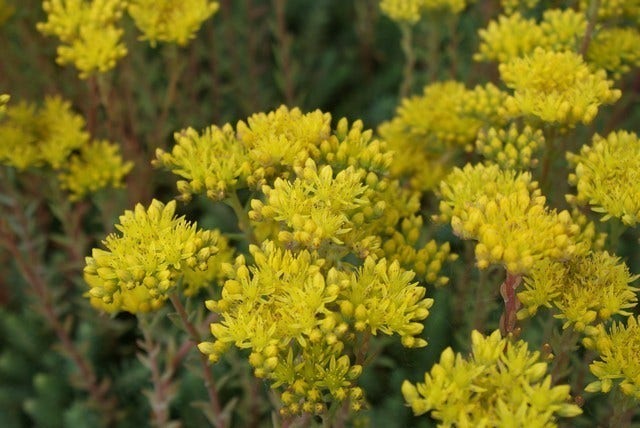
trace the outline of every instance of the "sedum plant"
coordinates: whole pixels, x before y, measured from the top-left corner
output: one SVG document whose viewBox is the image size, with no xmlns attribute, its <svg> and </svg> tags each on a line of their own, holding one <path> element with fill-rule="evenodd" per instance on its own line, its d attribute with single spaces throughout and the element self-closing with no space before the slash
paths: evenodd
<svg viewBox="0 0 640 428">
<path fill-rule="evenodd" d="M 639 278 L 637 79 L 640 6 L 637 1 L 546 1 L 380 0 L 307 2 L 280 0 L 207 1 L 63 0 L 18 3 L 0 0 L 0 95 L 0 111 L 0 385 L 0 426 L 192 427 L 362 427 L 397 426 L 488 427 L 634 426 L 639 422 L 638 307 Z"/>
</svg>

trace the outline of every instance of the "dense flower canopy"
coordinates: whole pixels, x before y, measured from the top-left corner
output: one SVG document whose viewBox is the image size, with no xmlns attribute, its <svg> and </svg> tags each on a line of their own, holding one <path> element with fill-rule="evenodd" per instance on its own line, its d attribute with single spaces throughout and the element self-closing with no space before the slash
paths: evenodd
<svg viewBox="0 0 640 428">
<path fill-rule="evenodd" d="M 581 413 L 580 407 L 570 403 L 569 385 L 552 386 L 551 376 L 547 374 L 547 363 L 542 361 L 539 351 L 531 352 L 525 341 L 511 341 L 507 338 L 501 338 L 500 332 L 496 331 L 486 337 L 474 330 L 471 336 L 472 347 L 470 359 L 465 359 L 460 353 L 456 354 L 448 347 L 441 355 L 440 362 L 434 365 L 430 372 L 425 373 L 424 382 L 414 385 L 407 381 L 402 384 L 402 394 L 417 416 L 428 412 L 441 423 L 441 427 L 517 427 L 557 427 L 557 417 L 574 417 Z"/>
</svg>

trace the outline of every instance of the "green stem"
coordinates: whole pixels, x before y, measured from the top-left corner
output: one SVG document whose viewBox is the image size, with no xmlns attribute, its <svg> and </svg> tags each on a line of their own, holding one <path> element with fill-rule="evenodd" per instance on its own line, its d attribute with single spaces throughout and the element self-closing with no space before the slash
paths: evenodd
<svg viewBox="0 0 640 428">
<path fill-rule="evenodd" d="M 569 327 L 562 330 L 560 336 L 554 335 L 555 340 L 551 340 L 551 345 L 555 355 L 551 371 L 551 375 L 553 383 L 556 384 L 560 383 L 566 376 L 571 360 L 571 356 L 573 353 L 580 336 L 581 335 L 570 327 Z"/>
<path fill-rule="evenodd" d="M 401 47 L 405 56 L 405 60 L 403 72 L 403 78 L 400 89 L 399 95 L 401 99 L 409 96 L 412 90 L 414 77 L 413 74 L 416 62 L 416 58 L 413 46 L 413 28 L 411 24 L 404 22 L 400 24 L 401 36 Z"/>
<path fill-rule="evenodd" d="M 227 426 L 226 422 L 223 417 L 218 394 L 213 376 L 208 364 L 207 357 L 198 351 L 202 368 L 205 386 L 209 397 L 209 403 L 214 415 L 214 424 L 216 428 L 223 428 Z M 169 297 L 171 302 L 181 319 L 182 323 L 195 345 L 199 344 L 202 340 L 200 335 L 193 323 L 190 322 L 185 309 L 177 293 L 172 293 Z"/>
<path fill-rule="evenodd" d="M 233 210 L 237 217 L 238 221 L 238 225 L 240 229 L 245 235 L 245 236 L 250 243 L 257 245 L 258 241 L 255 235 L 246 209 L 240 200 L 236 191 L 228 192 L 228 197 L 225 201 Z"/>
<path fill-rule="evenodd" d="M 613 412 L 609 420 L 609 428 L 626 428 L 631 427 L 631 423 L 635 412 L 636 412 L 637 408 L 627 395 L 623 394 L 618 387 L 614 387 L 614 391 L 611 395 L 611 400 L 613 404 Z"/>
<path fill-rule="evenodd" d="M 620 219 L 616 218 L 612 218 L 608 220 L 609 229 L 608 236 L 609 249 L 614 253 L 617 253 L 619 249 L 621 238 L 625 231 L 625 226 Z"/>
<path fill-rule="evenodd" d="M 588 50 L 593 34 L 597 21 L 600 2 L 599 0 L 591 0 L 587 11 L 587 15 L 588 21 L 584 36 L 583 35 L 582 43 L 580 48 L 580 52 L 583 57 L 586 57 Z"/>
<path fill-rule="evenodd" d="M 286 104 L 290 106 L 294 104 L 296 99 L 295 92 L 295 75 L 294 60 L 292 56 L 292 36 L 288 33 L 286 23 L 286 8 L 287 0 L 273 0 L 273 5 L 275 12 L 275 38 L 277 42 L 276 51 L 276 59 L 281 81 L 280 83 Z"/>
<path fill-rule="evenodd" d="M 329 428 L 333 427 L 334 420 L 336 415 L 338 411 L 342 405 L 342 401 L 333 401 L 331 405 L 327 411 L 323 416 L 322 421 L 323 419 L 323 425 L 322 423 L 323 428 Z"/>
<path fill-rule="evenodd" d="M 554 160 L 556 153 L 556 145 L 557 129 L 554 127 L 548 127 L 545 133 L 545 147 L 543 155 L 541 170 L 541 177 L 540 182 L 543 193 L 548 194 L 548 187 L 551 179 L 550 174 L 552 161 Z"/>
<path fill-rule="evenodd" d="M 165 49 L 165 61 L 169 71 L 169 80 L 158 121 L 156 127 L 157 132 L 154 143 L 156 147 L 166 149 L 166 141 L 164 141 L 164 135 L 170 110 L 175 100 L 177 91 L 177 86 L 184 67 L 183 63 L 180 58 L 177 48 L 174 44 L 169 44 Z M 149 150 L 152 154 L 155 150 Z"/>
<path fill-rule="evenodd" d="M 170 420 L 169 408 L 172 397 L 171 391 L 173 382 L 172 380 L 175 373 L 173 365 L 169 364 L 164 372 L 160 369 L 159 356 L 164 352 L 160 344 L 155 341 L 152 334 L 152 321 L 147 317 L 155 315 L 140 314 L 138 317 L 138 324 L 143 335 L 143 339 L 138 342 L 141 352 L 139 355 L 140 360 L 148 367 L 151 372 L 152 389 L 149 398 L 151 410 L 151 426 L 161 428 L 173 426 Z"/>
</svg>

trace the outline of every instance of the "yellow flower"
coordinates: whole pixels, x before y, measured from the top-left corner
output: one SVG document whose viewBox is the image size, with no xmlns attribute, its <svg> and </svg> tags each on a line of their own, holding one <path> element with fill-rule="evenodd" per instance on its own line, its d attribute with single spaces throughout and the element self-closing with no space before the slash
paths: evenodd
<svg viewBox="0 0 640 428">
<path fill-rule="evenodd" d="M 600 0 L 598 6 L 598 21 L 610 21 L 615 22 L 625 18 L 640 24 L 640 0 Z M 580 10 L 587 11 L 590 4 L 590 0 L 580 0 L 579 4 Z"/>
<path fill-rule="evenodd" d="M 543 33 L 543 41 L 541 45 L 545 50 L 550 50 L 556 52 L 562 52 L 569 51 L 578 52 L 587 28 L 587 19 L 585 13 L 568 8 L 564 10 L 556 9 L 546 10 L 539 25 Z"/>
<path fill-rule="evenodd" d="M 0 0 L 0 26 L 4 24 L 13 15 L 15 11 L 15 9 L 12 5 L 8 4 L 7 4 L 5 0 Z"/>
<path fill-rule="evenodd" d="M 351 361 L 362 335 L 398 334 L 406 347 L 426 346 L 426 341 L 418 337 L 424 327 L 421 321 L 427 317 L 434 300 L 425 298 L 425 289 L 412 282 L 414 274 L 401 268 L 397 262 L 367 258 L 359 270 L 345 263 L 340 268 L 330 267 L 326 260 L 304 249 L 295 253 L 277 247 L 274 242 L 266 241 L 261 248 L 251 245 L 250 250 L 254 263 L 248 266 L 243 255 L 237 258 L 235 264 L 224 268 L 229 279 L 225 282 L 220 300 L 207 302 L 207 307 L 220 315 L 220 320 L 210 325 L 214 341 L 201 343 L 198 348 L 216 362 L 231 345 L 250 350 L 249 361 L 258 377 L 270 380 L 273 388 L 282 388 L 283 413 L 322 413 L 331 401 L 351 400 L 352 409 L 356 410 L 362 406 L 363 392 L 354 385 L 363 368 Z"/>
<path fill-rule="evenodd" d="M 438 245 L 435 240 L 429 241 L 420 248 L 416 249 L 415 246 L 422 230 L 423 220 L 421 216 L 410 216 L 403 220 L 401 226 L 401 230 L 394 232 L 390 239 L 384 239 L 383 245 L 384 256 L 390 260 L 397 260 L 403 268 L 409 269 L 414 271 L 418 277 L 431 284 L 438 286 L 446 285 L 449 281 L 447 277 L 442 275 L 441 270 L 444 264 L 448 261 L 456 260 L 458 256 L 451 252 L 450 244 L 446 242 L 442 245 Z"/>
<path fill-rule="evenodd" d="M 497 61 L 501 63 L 507 62 L 515 58 L 523 56 L 533 51 L 536 47 L 540 45 L 543 37 L 542 29 L 537 25 L 534 19 L 526 19 L 518 12 L 508 16 L 503 15 L 499 16 L 497 21 L 495 20 L 490 21 L 486 29 L 480 29 L 478 33 L 480 40 L 479 52 L 473 55 L 474 60 L 479 61 Z"/>
<path fill-rule="evenodd" d="M 582 147 L 579 155 L 569 153 L 567 157 L 569 161 L 575 168 L 575 173 L 569 175 L 569 182 L 577 187 L 577 195 L 567 195 L 567 200 L 572 203 L 589 204 L 594 211 L 604 214 L 601 220 L 605 221 L 612 217 L 618 217 L 625 225 L 634 226 L 640 221 L 640 187 L 639 183 L 640 173 L 638 166 L 640 162 L 640 140 L 636 134 L 625 131 L 617 131 L 609 134 L 606 139 L 596 134 L 593 138 L 592 145 L 586 145 Z"/>
<path fill-rule="evenodd" d="M 633 316 L 629 316 L 626 323 L 614 323 L 608 332 L 603 324 L 599 324 L 589 337 L 583 340 L 584 345 L 589 349 L 595 350 L 601 358 L 590 365 L 590 370 L 599 380 L 591 383 L 584 389 L 589 392 L 601 391 L 607 394 L 615 385 L 626 395 L 637 401 L 640 400 L 640 332 L 639 319 Z"/>
<path fill-rule="evenodd" d="M 155 46 L 157 42 L 174 43 L 184 46 L 195 37 L 195 33 L 199 30 L 203 22 L 212 16 L 219 9 L 219 3 L 215 1 L 201 0 L 129 0 L 128 12 L 143 35 L 141 39 L 149 41 L 151 45 Z"/>
<path fill-rule="evenodd" d="M 478 241 L 475 250 L 478 268 L 483 269 L 494 263 L 503 264 L 508 272 L 515 274 L 527 274 L 537 261 L 547 258 L 558 260 L 565 260 L 588 249 L 587 245 L 576 240 L 580 231 L 579 226 L 573 223 L 571 216 L 567 211 L 557 212 L 549 210 L 545 205 L 545 198 L 541 195 L 536 182 L 532 182 L 530 173 L 516 174 L 513 170 L 501 171 L 497 165 L 486 166 L 481 164 L 473 166 L 468 164 L 462 169 L 457 168 L 440 184 L 440 215 L 434 216 L 435 221 L 451 223 L 454 233 L 463 239 L 473 239 Z"/>
<path fill-rule="evenodd" d="M 228 124 L 221 128 L 212 126 L 204 130 L 200 136 L 192 127 L 175 134 L 176 144 L 170 153 L 157 149 L 154 165 L 166 168 L 184 179 L 177 182 L 177 186 L 183 200 L 190 200 L 193 194 L 204 193 L 213 200 L 223 200 L 227 195 L 229 191 L 244 187 L 251 168 L 246 149 L 237 141 L 233 128 Z"/>
<path fill-rule="evenodd" d="M 264 186 L 262 190 L 266 197 L 265 204 L 255 198 L 252 202 L 252 211 L 248 214 L 253 221 L 263 221 L 268 220 L 278 222 L 281 226 L 279 237 L 285 247 L 294 248 L 300 246 L 314 250 L 332 248 L 328 251 L 340 251 L 333 248 L 334 244 L 338 246 L 345 245 L 352 248 L 358 244 L 351 239 L 366 239 L 368 236 L 360 236 L 353 221 L 354 215 L 365 207 L 370 205 L 370 201 L 364 196 L 365 188 L 363 181 L 364 171 L 350 167 L 334 175 L 332 168 L 328 165 L 318 169 L 314 161 L 308 158 L 304 168 L 297 171 L 298 178 L 292 182 L 279 178 L 275 180 L 273 187 Z"/>
<path fill-rule="evenodd" d="M 500 3 L 506 15 L 511 15 L 519 9 L 523 9 L 528 10 L 534 9 L 538 4 L 540 0 L 500 0 Z"/>
<path fill-rule="evenodd" d="M 318 110 L 304 114 L 297 108 L 289 109 L 285 106 L 280 106 L 277 110 L 266 113 L 260 113 L 250 116 L 246 122 L 239 121 L 236 128 L 238 140 L 247 148 L 252 165 L 252 173 L 248 180 L 249 185 L 259 187 L 268 182 L 272 182 L 275 177 L 287 178 L 293 167 L 303 167 L 308 157 L 317 157 L 319 153 L 319 146 L 331 136 L 331 115 Z"/>
<path fill-rule="evenodd" d="M 127 54 L 126 46 L 120 42 L 123 30 L 117 26 L 121 18 L 125 4 L 125 0 L 45 0 L 43 4 L 43 8 L 47 15 L 47 21 L 38 23 L 37 27 L 39 31 L 46 35 L 56 35 L 62 43 L 58 48 L 57 62 L 62 65 L 73 63 L 80 73 L 80 78 L 84 79 L 97 72 L 103 73 L 115 67 L 116 62 Z"/>
<path fill-rule="evenodd" d="M 489 161 L 496 163 L 503 169 L 515 169 L 524 170 L 529 169 L 537 165 L 538 160 L 534 157 L 544 145 L 544 137 L 541 130 L 535 130 L 527 125 L 520 131 L 516 124 L 512 124 L 507 130 L 501 129 L 491 128 L 487 131 L 480 129 L 476 143 L 476 151 L 481 154 Z"/>
<path fill-rule="evenodd" d="M 517 295 L 524 307 L 517 315 L 521 319 L 536 313 L 540 306 L 553 307 L 558 313 L 554 316 L 565 321 L 563 329 L 571 325 L 578 331 L 583 331 L 592 323 L 605 321 L 617 314 L 628 316 L 631 313 L 627 310 L 636 306 L 638 289 L 629 285 L 639 276 L 631 276 L 627 267 L 620 259 L 603 251 L 598 251 L 588 255 L 574 258 L 565 263 L 547 260 L 537 263 L 531 273 L 524 279 L 524 290 Z"/>
<path fill-rule="evenodd" d="M 431 416 L 441 422 L 441 426 L 478 427 L 557 427 L 557 417 L 575 417 L 581 413 L 580 407 L 570 403 L 569 385 L 552 385 L 546 362 L 541 361 L 540 353 L 529 351 L 527 343 L 521 340 L 514 342 L 500 336 L 497 330 L 487 337 L 474 330 L 471 335 L 472 345 L 471 356 L 467 359 L 448 348 L 443 352 L 439 363 L 434 365 L 429 373 L 425 373 L 424 383 L 412 384 L 405 380 L 402 386 L 403 396 L 417 416 L 431 411 Z"/>
<path fill-rule="evenodd" d="M 404 22 L 415 23 L 420 20 L 424 0 L 380 0 L 380 10 L 391 19 L 398 22 Z"/>
<path fill-rule="evenodd" d="M 9 102 L 10 96 L 6 94 L 0 94 L 0 119 L 2 118 L 6 110 L 6 104 Z"/>
<path fill-rule="evenodd" d="M 613 82 L 607 79 L 603 69 L 592 73 L 579 54 L 568 52 L 551 52 L 538 48 L 529 56 L 515 59 L 508 63 L 499 65 L 501 77 L 507 86 L 514 89 L 514 94 L 505 100 L 505 111 L 508 116 L 515 117 L 523 116 L 571 127 L 575 126 L 578 122 L 590 123 L 596 115 L 600 105 L 613 103 L 621 97 L 620 90 L 612 89 Z"/>
<path fill-rule="evenodd" d="M 475 140 L 478 132 L 482 126 L 494 124 L 501 125 L 503 121 L 498 112 L 507 95 L 493 85 L 478 86 L 471 90 L 465 88 L 464 84 L 453 81 L 433 83 L 425 87 L 423 95 L 411 97 L 402 101 L 393 119 L 380 125 L 379 130 L 381 137 L 387 141 L 390 149 L 396 153 L 391 168 L 392 173 L 399 177 L 409 177 L 415 189 L 427 190 L 435 186 L 451 167 L 450 163 L 455 149 L 468 149 Z"/>
<path fill-rule="evenodd" d="M 587 22 L 584 14 L 570 9 L 563 10 L 552 9 L 544 12 L 543 17 L 539 24 L 533 19 L 525 19 L 518 11 L 508 16 L 501 15 L 497 21 L 491 21 L 486 29 L 479 30 L 480 43 L 479 52 L 474 55 L 474 61 L 497 61 L 501 63 L 506 63 L 520 57 L 532 54 L 537 47 L 553 52 L 576 51 L 586 30 Z"/>
<path fill-rule="evenodd" d="M 621 75 L 629 72 L 631 68 L 640 66 L 640 51 L 637 46 L 640 46 L 640 31 L 635 28 L 625 27 L 627 28 L 605 28 L 596 32 L 592 39 L 586 56 L 589 63 L 599 68 L 605 69 L 613 75 L 614 79 L 619 79 Z"/>
<path fill-rule="evenodd" d="M 420 20 L 422 14 L 431 11 L 441 11 L 450 12 L 456 14 L 461 12 L 466 6 L 466 0 L 380 0 L 380 10 L 391 19 L 397 22 L 407 22 L 413 24 Z"/>
<path fill-rule="evenodd" d="M 220 231 L 216 230 L 211 231 L 212 238 L 218 250 L 213 256 L 209 258 L 206 269 L 186 267 L 183 271 L 182 282 L 184 286 L 184 294 L 187 296 L 193 296 L 203 289 L 212 287 L 212 285 L 217 285 L 221 286 L 226 277 L 224 272 L 223 265 L 232 262 L 235 251 L 234 247 L 230 245 L 228 239 L 222 235 Z"/>
<path fill-rule="evenodd" d="M 174 217 L 176 204 L 173 200 L 166 205 L 154 199 L 147 210 L 139 203 L 132 212 L 128 210 L 120 217 L 120 224 L 115 226 L 121 234 L 110 234 L 103 243 L 107 250 L 94 248 L 91 257 L 87 257 L 84 275 L 90 289 L 87 294 L 94 306 L 113 313 L 122 310 L 134 313 L 151 311 L 160 307 L 174 289 L 186 269 L 206 270 L 209 266 L 209 260 L 219 251 L 216 245 L 217 236 L 214 232 L 197 229 L 197 225 L 189 223 L 182 217 Z"/>
<path fill-rule="evenodd" d="M 22 103 L 7 109 L 6 116 L 0 124 L 0 139 L 4 142 L 0 147 L 0 160 L 19 169 L 24 169 L 34 166 L 48 165 L 55 169 L 59 169 L 64 163 L 72 151 L 80 148 L 87 144 L 89 137 L 84 128 L 84 118 L 72 111 L 70 103 L 58 97 L 45 98 L 44 105 L 37 109 L 33 106 Z"/>
<path fill-rule="evenodd" d="M 69 200 L 79 200 L 89 193 L 93 193 L 103 188 L 110 187 L 122 187 L 124 178 L 133 167 L 133 162 L 124 162 L 118 145 L 102 140 L 83 145 L 78 154 L 72 156 L 59 174 L 60 186 L 70 192 Z"/>
</svg>

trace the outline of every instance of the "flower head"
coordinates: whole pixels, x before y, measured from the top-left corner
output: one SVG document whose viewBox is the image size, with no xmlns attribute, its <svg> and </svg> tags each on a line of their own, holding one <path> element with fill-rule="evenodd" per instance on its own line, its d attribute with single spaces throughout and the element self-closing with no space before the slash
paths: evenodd
<svg viewBox="0 0 640 428">
<path fill-rule="evenodd" d="M 613 103 L 621 97 L 620 90 L 612 89 L 613 82 L 607 79 L 603 69 L 592 73 L 580 55 L 570 52 L 558 52 L 548 51 L 538 48 L 530 55 L 523 58 L 517 58 L 508 63 L 500 64 L 501 77 L 507 86 L 514 89 L 514 95 L 506 99 L 505 106 L 506 115 L 514 117 L 522 116 L 535 118 L 544 122 L 557 123 L 571 127 L 575 126 L 578 122 L 590 123 L 596 115 L 600 105 Z"/>
<path fill-rule="evenodd" d="M 489 124 L 501 125 L 503 121 L 498 112 L 507 95 L 493 85 L 478 86 L 473 89 L 466 89 L 462 83 L 451 81 L 433 83 L 425 87 L 423 95 L 411 97 L 403 100 L 393 119 L 380 125 L 379 130 L 381 137 L 387 141 L 390 149 L 395 151 L 394 161 L 391 165 L 392 174 L 399 177 L 410 177 L 410 182 L 415 189 L 424 190 L 433 188 L 450 169 L 451 152 L 457 149 L 468 149 L 475 140 L 478 132 L 482 126 Z"/>
<path fill-rule="evenodd" d="M 634 67 L 636 68 L 640 66 L 640 52 L 637 48 L 640 44 L 640 32 L 637 28 L 627 27 L 616 27 L 612 28 L 603 28 L 594 35 L 589 45 L 586 57 L 589 63 L 612 74 L 615 79 L 619 79 L 621 75 L 627 73 Z"/>
<path fill-rule="evenodd" d="M 259 187 L 272 181 L 277 177 L 287 178 L 293 167 L 303 167 L 308 158 L 318 156 L 321 143 L 328 139 L 331 133 L 331 116 L 318 110 L 304 114 L 297 108 L 289 109 L 284 105 L 276 110 L 266 113 L 260 113 L 250 116 L 246 122 L 240 121 L 237 125 L 237 138 L 246 148 L 252 164 L 252 174 L 248 179 L 249 185 Z"/>
<path fill-rule="evenodd" d="M 547 374 L 547 363 L 542 361 L 539 352 L 531 352 L 523 340 L 515 342 L 500 337 L 500 331 L 495 331 L 487 338 L 477 331 L 472 331 L 472 354 L 468 360 L 448 347 L 443 353 L 439 363 L 434 365 L 429 373 L 425 373 L 425 382 L 414 385 L 407 381 L 402 384 L 402 394 L 417 416 L 431 411 L 431 416 L 442 422 L 442 426 L 481 426 L 486 427 L 523 426 L 557 427 L 557 416 L 574 417 L 581 413 L 580 407 L 570 403 L 569 385 L 551 386 L 551 376 Z"/>
<path fill-rule="evenodd" d="M 554 316 L 565 321 L 564 329 L 571 324 L 576 331 L 583 331 L 591 324 L 605 321 L 617 314 L 629 316 L 628 310 L 636 306 L 638 289 L 629 285 L 638 277 L 630 275 L 628 267 L 618 258 L 603 251 L 598 251 L 563 262 L 544 260 L 534 266 L 533 270 L 524 280 L 524 290 L 517 295 L 524 307 L 517 316 L 521 318 L 534 314 L 540 306 L 553 307 L 558 313 Z"/>
<path fill-rule="evenodd" d="M 9 95 L 5 94 L 0 94 L 0 120 L 4 114 L 6 110 L 6 105 L 9 101 L 10 98 Z"/>
<path fill-rule="evenodd" d="M 246 149 L 236 138 L 233 128 L 228 124 L 221 128 L 214 126 L 209 127 L 199 134 L 192 127 L 175 134 L 176 144 L 170 153 L 158 148 L 154 165 L 165 167 L 184 179 L 177 182 L 177 186 L 183 200 L 190 200 L 193 194 L 204 193 L 213 200 L 221 200 L 225 198 L 228 192 L 246 186 L 246 180 L 250 172 L 251 168 Z"/>
<path fill-rule="evenodd" d="M 361 268 L 357 269 L 345 265 L 339 269 L 328 265 L 325 260 L 306 250 L 294 253 L 277 247 L 275 243 L 267 241 L 261 248 L 252 245 L 250 249 L 254 262 L 248 266 L 243 256 L 238 257 L 234 265 L 226 268 L 229 279 L 225 282 L 220 300 L 207 302 L 207 307 L 221 316 L 220 320 L 210 326 L 214 341 L 200 343 L 199 349 L 216 362 L 231 344 L 242 349 L 250 349 L 249 363 L 254 367 L 256 376 L 272 380 L 274 388 L 282 387 L 283 413 L 320 413 L 326 409 L 327 401 L 343 401 L 350 398 L 353 409 L 361 407 L 363 397 L 362 390 L 354 385 L 362 370 L 361 366 L 351 362 L 350 354 L 355 351 L 354 335 L 399 334 L 405 347 L 418 347 L 426 345 L 426 341 L 418 337 L 424 327 L 420 321 L 428 316 L 433 300 L 425 297 L 425 289 L 412 282 L 414 274 L 399 267 L 399 263 L 367 258 Z"/>
<path fill-rule="evenodd" d="M 610 21 L 615 22 L 621 20 L 629 20 L 636 23 L 640 23 L 640 0 L 600 0 L 597 11 L 598 17 L 598 21 Z M 589 0 L 580 0 L 579 4 L 580 10 L 587 11 L 590 4 Z"/>
<path fill-rule="evenodd" d="M 3 143 L 0 149 L 0 160 L 19 169 L 24 169 L 34 166 L 47 165 L 55 169 L 60 169 L 73 150 L 77 150 L 87 144 L 89 136 L 84 129 L 84 118 L 72 111 L 70 103 L 58 97 L 48 97 L 40 108 L 22 103 L 7 108 L 6 116 L 0 124 L 0 137 Z"/>
<path fill-rule="evenodd" d="M 475 61 L 497 61 L 501 63 L 506 63 L 520 57 L 529 55 L 539 48 L 555 52 L 575 51 L 586 30 L 587 22 L 585 15 L 572 9 L 561 10 L 557 9 L 546 10 L 542 19 L 539 23 L 532 19 L 526 19 L 518 12 L 506 16 L 502 15 L 496 20 L 491 21 L 486 29 L 480 29 L 479 34 L 481 41 L 479 52 L 474 55 Z"/>
<path fill-rule="evenodd" d="M 174 43 L 183 46 L 195 37 L 195 33 L 199 30 L 203 22 L 212 16 L 219 9 L 219 3 L 215 1 L 203 0 L 129 0 L 128 12 L 143 35 L 141 38 L 149 41 L 153 47 L 157 42 Z"/>
<path fill-rule="evenodd" d="M 640 163 L 640 140 L 636 134 L 625 131 L 611 132 L 605 139 L 597 134 L 593 137 L 593 144 L 583 146 L 579 154 L 567 154 L 568 160 L 575 168 L 575 172 L 569 176 L 569 182 L 577 187 L 577 195 L 567 195 L 568 201 L 580 204 L 589 204 L 593 210 L 604 214 L 603 221 L 615 216 L 628 226 L 635 226 L 640 220 L 640 180 L 640 171 L 637 167 Z"/>
<path fill-rule="evenodd" d="M 461 12 L 466 6 L 466 0 L 380 0 L 380 10 L 391 19 L 398 22 L 405 22 L 413 24 L 419 21 L 423 14 L 430 11 L 441 11 L 450 12 L 456 14 Z"/>
<path fill-rule="evenodd" d="M 0 26 L 2 25 L 10 19 L 13 15 L 15 11 L 15 7 L 14 7 L 10 4 L 9 4 L 4 0 L 0 0 Z"/>
<path fill-rule="evenodd" d="M 119 146 L 107 141 L 102 140 L 92 142 L 81 147 L 79 153 L 72 156 L 59 174 L 60 186 L 70 192 L 70 200 L 77 200 L 83 198 L 86 194 L 95 192 L 100 189 L 108 187 L 121 187 L 125 177 L 133 167 L 133 163 L 124 161 L 121 156 Z"/>
<path fill-rule="evenodd" d="M 535 130 L 527 125 L 520 131 L 516 124 L 512 124 L 507 130 L 503 129 L 490 128 L 488 131 L 480 130 L 478 134 L 478 138 L 476 142 L 476 151 L 484 156 L 488 161 L 496 163 L 503 169 L 507 169 L 526 170 L 537 165 L 537 159 L 534 157 L 544 144 L 544 136 L 541 130 Z"/>
<path fill-rule="evenodd" d="M 608 331 L 603 324 L 599 324 L 591 335 L 583 340 L 584 345 L 589 349 L 595 350 L 599 355 L 599 360 L 593 362 L 590 366 L 591 372 L 599 379 L 589 384 L 585 389 L 589 392 L 601 391 L 607 394 L 615 385 L 626 395 L 640 402 L 640 319 L 630 315 L 625 323 L 614 323 Z"/>
<path fill-rule="evenodd" d="M 589 247 L 575 240 L 580 230 L 567 211 L 557 212 L 549 210 L 545 205 L 545 199 L 537 188 L 537 183 L 532 181 L 529 173 L 517 174 L 513 171 L 501 171 L 497 165 L 486 166 L 481 164 L 473 166 L 468 164 L 462 169 L 456 168 L 440 185 L 440 215 L 434 216 L 437 221 L 450 222 L 455 234 L 464 239 L 473 239 L 478 241 L 475 250 L 478 267 L 482 269 L 494 263 L 503 264 L 511 274 L 522 274 L 528 272 L 538 260 L 549 258 L 559 260 L 564 260 L 584 251 Z"/>
<path fill-rule="evenodd" d="M 139 203 L 132 212 L 128 210 L 120 217 L 120 224 L 115 226 L 121 234 L 110 234 L 103 243 L 107 250 L 93 249 L 91 257 L 87 257 L 84 272 L 85 279 L 90 287 L 88 294 L 93 305 L 110 312 L 123 310 L 133 313 L 150 311 L 159 308 L 175 287 L 186 269 L 208 270 L 209 260 L 218 252 L 216 236 L 212 231 L 199 230 L 196 225 L 188 222 L 182 217 L 174 217 L 176 204 L 173 200 L 166 205 L 154 199 L 147 210 Z"/>
<path fill-rule="evenodd" d="M 103 73 L 115 67 L 117 61 L 126 55 L 127 51 L 120 39 L 124 31 L 118 27 L 125 4 L 125 0 L 97 0 L 93 1 L 79 0 L 45 0 L 43 4 L 43 8 L 47 15 L 47 21 L 38 23 L 37 27 L 39 31 L 46 35 L 56 35 L 62 43 L 58 48 L 57 62 L 61 65 L 73 63 L 80 73 L 80 78 L 87 78 L 96 72 Z"/>
</svg>

